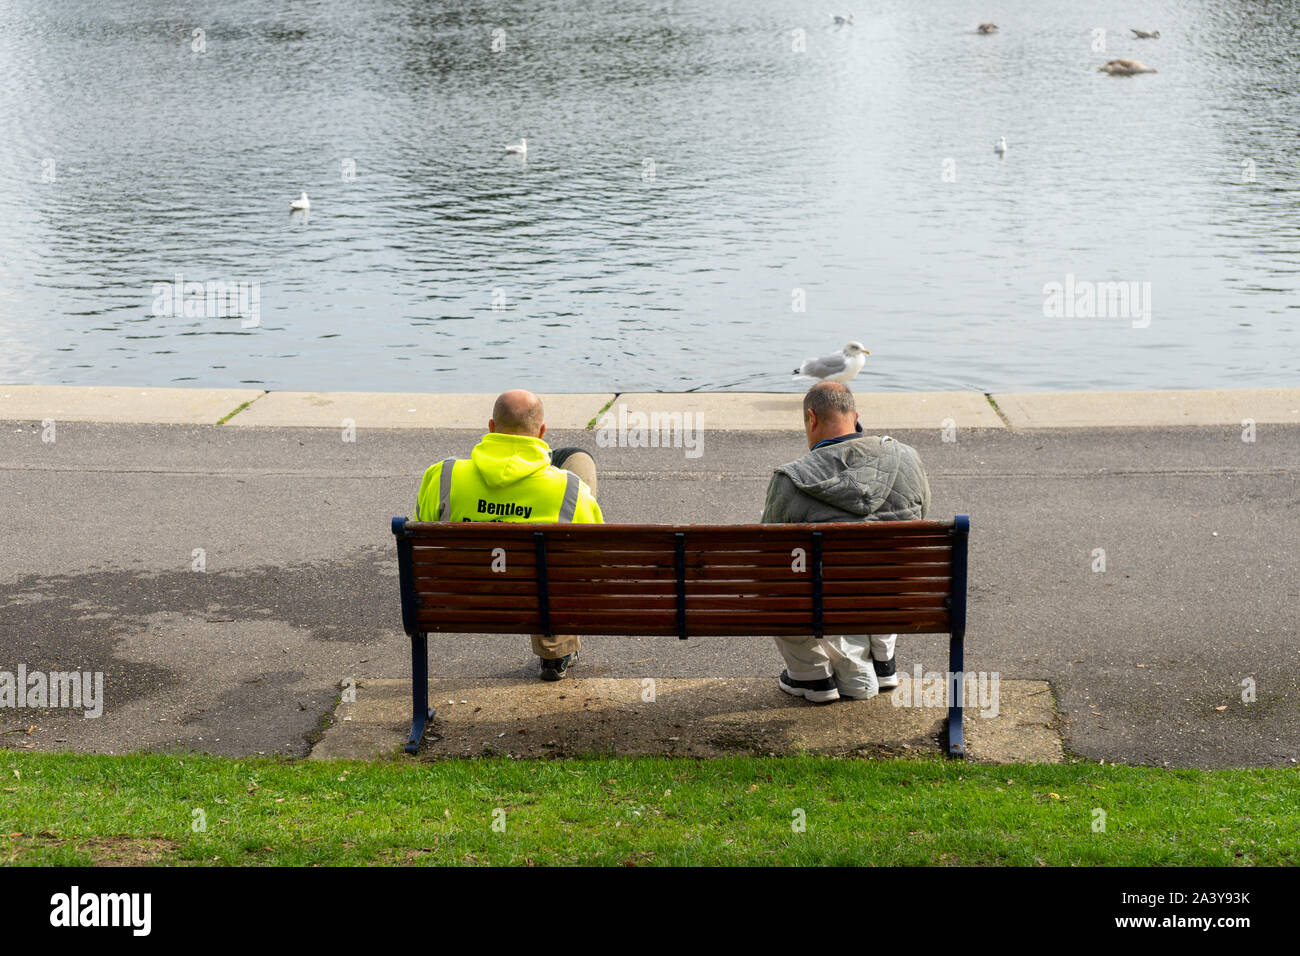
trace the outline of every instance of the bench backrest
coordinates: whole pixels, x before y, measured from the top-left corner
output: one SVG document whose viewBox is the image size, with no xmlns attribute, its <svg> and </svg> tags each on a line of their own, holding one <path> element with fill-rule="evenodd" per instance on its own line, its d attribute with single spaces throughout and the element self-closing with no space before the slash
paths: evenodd
<svg viewBox="0 0 1300 956">
<path fill-rule="evenodd" d="M 889 633 L 964 633 L 969 519 L 961 514 L 952 522 L 919 521 L 781 525 L 693 525 L 677 526 L 497 523 L 491 522 L 434 523 L 392 519 L 398 546 L 404 628 L 411 635 L 434 632 L 647 635 L 807 635 Z"/>
</svg>

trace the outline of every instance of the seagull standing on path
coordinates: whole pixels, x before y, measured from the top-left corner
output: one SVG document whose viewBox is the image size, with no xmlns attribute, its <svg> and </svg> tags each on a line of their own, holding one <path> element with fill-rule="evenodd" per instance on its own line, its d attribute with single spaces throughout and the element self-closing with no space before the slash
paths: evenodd
<svg viewBox="0 0 1300 956">
<path fill-rule="evenodd" d="M 994 152 L 1001 156 L 1005 156 L 1008 148 L 1006 137 L 1002 136 L 994 147 Z"/>
<path fill-rule="evenodd" d="M 805 360 L 799 368 L 795 369 L 793 374 L 816 378 L 822 381 L 846 383 L 855 378 L 865 365 L 866 356 L 871 353 L 859 342 L 854 341 L 847 344 L 841 352 Z"/>
<path fill-rule="evenodd" d="M 290 202 L 290 206 L 291 210 L 309 210 L 311 205 L 307 195 L 304 190 L 301 195 L 301 198 Z"/>
</svg>

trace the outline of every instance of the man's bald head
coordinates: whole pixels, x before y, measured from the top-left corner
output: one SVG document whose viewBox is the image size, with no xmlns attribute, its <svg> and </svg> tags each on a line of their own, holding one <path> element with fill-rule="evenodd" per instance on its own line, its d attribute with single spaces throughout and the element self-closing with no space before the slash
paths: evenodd
<svg viewBox="0 0 1300 956">
<path fill-rule="evenodd" d="M 542 401 L 535 395 L 525 390 L 517 389 L 503 392 L 496 400 L 489 426 L 489 432 L 535 437 L 541 437 L 545 430 Z"/>
</svg>

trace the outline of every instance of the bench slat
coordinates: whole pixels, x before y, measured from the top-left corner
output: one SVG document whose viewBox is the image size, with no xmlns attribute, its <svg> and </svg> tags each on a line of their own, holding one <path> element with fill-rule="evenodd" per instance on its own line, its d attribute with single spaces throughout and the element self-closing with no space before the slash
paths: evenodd
<svg viewBox="0 0 1300 956">
<path fill-rule="evenodd" d="M 469 564 L 479 561 L 491 561 L 496 553 L 504 552 L 508 560 L 535 562 L 532 538 L 523 544 L 513 540 L 459 544 L 440 541 L 436 547 L 417 539 L 413 545 L 413 555 L 418 563 L 428 561 Z M 609 542 L 610 547 L 602 547 L 600 542 L 584 542 L 584 547 L 567 547 L 553 544 L 547 533 L 548 560 L 571 564 L 587 561 L 613 560 L 622 563 L 635 563 L 646 559 L 653 560 L 673 553 L 674 541 L 668 537 L 661 546 L 651 545 L 635 546 L 621 542 Z M 919 539 L 893 542 L 881 540 L 842 540 L 823 543 L 823 555 L 862 553 L 885 556 L 893 554 L 899 557 L 916 554 L 950 553 L 952 545 L 950 538 Z M 808 550 L 810 537 L 801 537 L 771 548 L 759 549 L 752 541 L 749 547 L 730 547 L 695 538 L 688 534 L 686 552 L 689 561 L 704 556 L 734 556 L 738 559 L 774 563 L 792 561 L 791 552 L 796 548 Z"/>
<path fill-rule="evenodd" d="M 825 581 L 937 579 L 948 577 L 951 565 L 947 564 L 874 566 L 870 565 L 839 566 L 832 563 L 824 563 L 823 572 Z M 733 579 L 756 581 L 772 581 L 805 579 L 811 577 L 806 573 L 800 574 L 792 572 L 787 568 L 751 568 L 705 567 L 688 570 L 688 579 L 715 581 Z"/>
<path fill-rule="evenodd" d="M 948 618 L 935 618 L 921 623 L 903 622 L 858 623 L 847 625 L 825 622 L 823 628 L 823 635 L 918 634 L 939 634 L 947 632 L 949 625 Z M 696 637 L 721 636 L 735 636 L 738 624 L 746 628 L 743 633 L 748 636 L 764 636 L 811 637 L 811 628 L 806 626 L 770 626 L 765 618 L 751 623 L 730 621 L 715 625 L 706 623 L 692 622 L 689 626 L 689 634 Z M 656 633 L 668 636 L 676 636 L 675 629 Z M 623 633 L 628 636 L 641 632 L 630 630 Z"/>
<path fill-rule="evenodd" d="M 501 574 L 490 580 L 449 580 L 441 578 L 417 578 L 414 585 L 418 594 L 491 594 L 536 597 L 536 586 L 531 577 L 506 579 Z M 826 597 L 864 595 L 949 593 L 951 578 L 938 577 L 901 580 L 843 581 L 823 583 Z M 610 580 L 550 581 L 550 590 L 553 595 L 650 595 L 675 596 L 674 580 L 668 579 L 653 581 L 629 580 Z M 805 581 L 714 582 L 688 581 L 688 594 L 697 597 L 712 595 L 726 596 L 755 595 L 805 595 L 811 593 L 810 583 Z"/>
<path fill-rule="evenodd" d="M 542 529 L 558 543 L 607 535 L 627 540 L 648 539 L 683 532 L 692 535 L 698 534 L 723 542 L 734 540 L 751 540 L 755 536 L 774 539 L 791 534 L 810 534 L 815 531 L 830 537 L 841 534 L 857 536 L 878 535 L 893 538 L 921 535 L 951 535 L 954 527 L 953 522 L 927 521 L 865 522 L 831 522 L 820 524 L 768 524 L 764 525 L 698 524 L 652 526 L 641 524 L 587 524 L 545 525 L 505 522 L 460 522 L 456 523 L 420 522 L 406 520 L 404 531 L 416 538 L 427 536 L 447 540 L 472 539 L 476 536 L 503 537 L 514 535 L 521 541 L 530 539 L 533 531 Z"/>
<path fill-rule="evenodd" d="M 823 570 L 827 579 L 854 580 L 929 578 L 947 577 L 951 574 L 951 562 L 921 562 L 906 564 L 839 564 L 823 561 Z M 551 581 L 621 580 L 638 581 L 676 580 L 673 567 L 604 565 L 596 566 L 570 566 L 547 564 Z M 795 571 L 786 566 L 752 566 L 700 564 L 685 567 L 686 581 L 748 580 L 779 581 L 805 581 L 811 578 L 809 570 Z M 433 567 L 417 564 L 414 570 L 417 580 L 487 581 L 529 580 L 535 577 L 535 567 L 507 565 L 503 571 L 493 571 L 490 566 L 460 565 Z"/>
<path fill-rule="evenodd" d="M 949 624 L 945 622 L 922 624 L 893 623 L 867 624 L 848 627 L 824 626 L 823 633 L 828 635 L 940 634 L 947 633 Z M 602 627 L 582 630 L 571 629 L 556 633 L 579 633 L 584 636 L 678 637 L 674 619 L 669 619 L 668 626 L 651 626 L 640 624 L 621 626 L 606 625 Z M 536 630 L 525 627 L 478 622 L 469 625 L 453 624 L 445 626 L 421 621 L 420 627 L 425 633 L 476 635 L 482 634 L 527 635 Z M 811 637 L 809 627 L 775 626 L 764 625 L 743 632 L 746 637 Z M 737 637 L 735 624 L 725 624 L 692 626 L 690 633 L 692 637 Z"/>
<path fill-rule="evenodd" d="M 860 560 L 852 564 L 823 560 L 823 574 L 841 580 L 862 580 L 936 578 L 951 576 L 953 566 L 950 561 L 895 563 L 864 562 Z M 704 583 L 728 580 L 806 583 L 812 579 L 811 558 L 808 566 L 800 570 L 793 570 L 787 565 L 746 565 L 705 563 L 687 564 L 683 571 L 686 581 Z M 625 566 L 612 564 L 575 566 L 547 563 L 548 576 L 553 583 L 592 581 L 675 581 L 676 573 L 672 566 L 640 565 Z M 443 580 L 449 582 L 530 581 L 536 578 L 536 566 L 512 565 L 494 571 L 489 565 L 415 565 L 412 570 L 417 580 Z"/>
<path fill-rule="evenodd" d="M 637 622 L 671 621 L 675 625 L 673 608 L 623 608 L 613 611 L 579 609 L 552 609 L 552 623 L 556 632 L 562 632 L 565 627 L 583 626 L 592 633 L 603 633 L 598 625 Z M 537 630 L 538 616 L 536 609 L 516 608 L 421 608 L 418 613 L 419 620 L 446 624 L 460 622 L 467 624 L 492 620 L 521 625 L 529 629 L 525 634 Z M 886 621 L 916 621 L 947 618 L 947 612 L 936 609 L 919 608 L 894 610 L 829 609 L 824 613 L 827 625 L 837 624 L 844 627 Z M 740 624 L 763 621 L 811 630 L 811 621 L 806 611 L 764 610 L 752 611 L 722 609 L 688 613 L 688 629 L 695 623 L 710 619 L 727 620 Z"/>
<path fill-rule="evenodd" d="M 943 548 L 921 549 L 840 550 L 823 552 L 824 561 L 834 561 L 841 564 L 864 564 L 883 563 L 898 564 L 944 562 L 950 561 L 950 545 Z M 554 567 L 655 566 L 663 563 L 663 552 L 569 552 L 548 550 L 548 563 Z M 685 552 L 687 566 L 715 566 L 790 567 L 797 561 L 790 553 L 774 552 L 767 553 L 693 549 L 688 547 Z M 448 556 L 448 563 L 472 563 L 472 559 Z M 804 553 L 804 562 L 811 560 L 811 554 Z"/>
<path fill-rule="evenodd" d="M 778 596 L 753 596 L 729 595 L 687 596 L 686 603 L 687 611 L 728 610 L 742 611 L 787 610 L 811 615 L 812 599 L 811 594 Z M 677 604 L 675 594 L 604 596 L 578 595 L 558 595 L 551 593 L 550 606 L 553 614 L 562 610 L 606 609 L 617 610 L 673 610 Z M 907 610 L 924 609 L 942 612 L 946 593 L 928 594 L 824 597 L 823 605 L 826 610 L 859 610 L 898 608 Z M 421 593 L 421 608 L 428 610 L 483 609 L 500 607 L 500 597 L 492 594 L 437 594 Z M 518 610 L 536 614 L 536 595 L 530 600 L 519 600 Z"/>
<path fill-rule="evenodd" d="M 665 611 L 642 614 L 614 615 L 606 612 L 578 617 L 573 611 L 553 615 L 553 629 L 556 634 L 650 636 L 677 636 L 675 612 Z M 739 615 L 729 612 L 714 614 L 693 614 L 688 616 L 688 630 L 691 635 L 746 636 L 777 635 L 811 637 L 811 629 L 807 615 Z M 852 620 L 839 620 L 828 614 L 823 625 L 824 634 L 945 633 L 950 623 L 947 615 L 918 613 L 909 616 L 892 615 L 868 619 L 856 614 Z M 419 620 L 421 628 L 429 632 L 475 634 L 483 633 L 528 634 L 537 632 L 536 616 L 511 620 L 497 612 L 485 611 L 480 615 L 466 616 L 467 612 L 458 612 L 454 618 L 421 613 Z"/>
<path fill-rule="evenodd" d="M 899 577 L 838 577 L 827 575 L 823 584 L 824 594 L 831 595 L 950 592 L 952 578 L 947 575 L 931 574 Z M 675 593 L 673 575 L 654 578 L 627 578 L 593 574 L 590 578 L 550 578 L 550 591 L 555 594 L 572 594 L 631 593 Z M 762 592 L 775 594 L 796 593 L 811 593 L 811 581 L 797 579 L 792 575 L 778 581 L 742 575 L 721 575 L 713 579 L 687 578 L 687 593 L 691 595 Z M 445 577 L 416 577 L 415 584 L 416 593 L 492 593 L 493 589 L 504 589 L 498 593 L 535 594 L 536 589 L 531 576 L 510 578 L 505 575 L 484 576 L 468 580 Z"/>
</svg>

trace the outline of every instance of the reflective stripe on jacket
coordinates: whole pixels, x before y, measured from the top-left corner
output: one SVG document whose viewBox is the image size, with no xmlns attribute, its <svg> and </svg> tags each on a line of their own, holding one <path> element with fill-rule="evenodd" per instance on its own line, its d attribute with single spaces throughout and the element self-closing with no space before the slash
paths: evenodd
<svg viewBox="0 0 1300 956">
<path fill-rule="evenodd" d="M 550 448 L 540 439 L 489 432 L 474 448 L 469 459 L 447 459 L 430 467 L 424 475 L 417 499 L 415 521 L 498 521 L 544 523 L 568 522 L 602 523 L 600 508 L 587 487 L 576 475 L 550 465 Z"/>
</svg>

